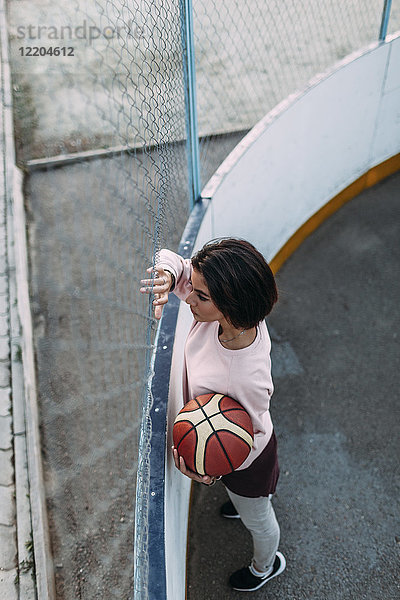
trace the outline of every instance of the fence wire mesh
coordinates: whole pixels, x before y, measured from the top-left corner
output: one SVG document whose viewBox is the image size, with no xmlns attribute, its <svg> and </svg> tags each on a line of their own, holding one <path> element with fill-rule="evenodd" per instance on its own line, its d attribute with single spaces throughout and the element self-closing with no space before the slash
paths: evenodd
<svg viewBox="0 0 400 600">
<path fill-rule="evenodd" d="M 205 168 L 207 152 L 212 149 L 215 135 L 236 132 L 244 134 L 271 109 L 291 93 L 304 87 L 309 80 L 352 52 L 378 39 L 383 6 L 382 0 L 297 0 L 273 1 L 255 0 L 220 2 L 205 0 L 194 0 L 194 11 L 197 89 L 202 181 L 206 182 L 211 174 Z M 390 32 L 399 27 L 399 7 L 393 6 Z"/>
<path fill-rule="evenodd" d="M 400 0 L 392 0 L 389 19 L 388 28 L 388 35 L 394 34 L 400 30 Z"/>
<path fill-rule="evenodd" d="M 76 163 L 31 172 L 26 186 L 31 263 L 31 294 L 35 325 L 35 339 L 46 490 L 58 599 L 132 598 L 133 593 L 134 523 L 138 438 L 150 356 L 154 340 L 154 322 L 147 298 L 139 294 L 140 282 L 160 245 L 177 247 L 188 213 L 187 169 L 185 145 L 185 113 L 179 9 L 176 2 L 126 2 L 122 0 L 66 3 L 53 1 L 9 3 L 9 13 L 19 162 L 55 156 L 81 155 Z M 67 47 L 67 56 L 27 56 L 27 47 Z M 144 461 L 139 489 L 145 507 L 148 472 Z M 110 148 L 107 156 L 83 160 L 82 152 Z"/>
<path fill-rule="evenodd" d="M 135 489 L 138 458 L 138 432 L 143 417 L 144 447 L 149 448 L 151 433 L 147 381 L 156 328 L 148 300 L 138 293 L 139 282 L 161 245 L 176 248 L 188 214 L 189 181 L 185 143 L 186 133 L 185 93 L 179 0 L 37 0 L 8 0 L 8 11 L 18 163 L 28 166 L 26 199 L 29 227 L 31 281 L 46 492 L 58 599 L 132 598 L 133 589 Z M 274 105 L 346 54 L 378 39 L 383 0 L 288 0 L 284 2 L 260 0 L 193 0 L 202 181 L 206 182 L 241 137 Z M 144 456 L 138 486 L 139 514 L 137 598 L 146 598 L 147 549 L 146 514 L 149 472 Z M 400 28 L 400 0 L 393 1 L 389 34 Z M 47 49 L 45 54 L 32 55 L 35 47 Z M 55 169 L 51 157 L 64 158 Z"/>
</svg>

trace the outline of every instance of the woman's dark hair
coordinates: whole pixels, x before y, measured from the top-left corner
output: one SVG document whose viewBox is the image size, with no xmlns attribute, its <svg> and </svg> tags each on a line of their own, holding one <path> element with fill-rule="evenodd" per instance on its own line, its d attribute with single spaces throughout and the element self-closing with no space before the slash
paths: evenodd
<svg viewBox="0 0 400 600">
<path fill-rule="evenodd" d="M 278 298 L 277 289 L 273 273 L 261 253 L 250 243 L 242 239 L 234 238 L 220 238 L 209 242 L 191 258 L 193 268 L 203 276 L 208 288 L 212 301 L 234 327 L 249 329 L 255 326 L 269 314 Z"/>
</svg>

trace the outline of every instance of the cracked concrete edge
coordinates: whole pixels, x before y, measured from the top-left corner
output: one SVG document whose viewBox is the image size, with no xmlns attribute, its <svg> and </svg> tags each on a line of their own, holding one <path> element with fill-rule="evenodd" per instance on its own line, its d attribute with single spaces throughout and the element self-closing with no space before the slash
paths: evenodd
<svg viewBox="0 0 400 600">
<path fill-rule="evenodd" d="M 29 559 L 29 551 L 25 544 L 33 537 L 36 578 L 32 579 L 30 574 L 19 571 L 19 600 L 31 600 L 37 596 L 41 600 L 55 600 L 55 585 L 46 508 L 40 438 L 32 323 L 29 293 L 27 246 L 23 191 L 23 173 L 16 167 L 13 122 L 12 101 L 5 0 L 0 0 L 0 39 L 2 94 L 2 105 L 4 153 L 4 188 L 5 192 L 9 291 L 11 371 L 14 441 L 16 500 L 16 521 L 18 545 L 18 564 Z M 16 349 L 16 345 L 22 349 L 22 364 Z"/>
<path fill-rule="evenodd" d="M 29 494 L 31 510 L 37 594 L 40 600 L 55 600 L 54 572 L 47 515 L 39 424 L 39 414 L 38 407 L 32 320 L 29 293 L 26 227 L 23 192 L 23 176 L 20 170 L 15 167 L 14 172 L 14 190 L 12 207 L 13 211 L 14 253 L 15 261 L 15 280 L 17 300 L 17 311 L 21 329 L 21 335 L 12 339 L 12 344 L 20 345 L 22 352 L 21 374 L 23 378 L 18 381 L 22 389 L 18 392 L 24 401 L 25 419 L 21 426 L 25 425 L 25 433 L 29 479 Z M 12 381 L 14 398 L 14 376 Z M 15 369 L 19 368 L 14 364 Z"/>
<path fill-rule="evenodd" d="M 30 500 L 30 492 L 27 455 L 25 413 L 24 380 L 23 365 L 18 357 L 17 347 L 22 346 L 21 334 L 16 302 L 17 296 L 15 270 L 14 257 L 13 252 L 9 252 L 9 271 L 10 319 L 10 339 L 12 398 L 14 441 L 15 484 L 16 496 L 16 510 L 18 565 L 28 566 L 32 559 L 32 555 L 29 546 L 32 541 L 32 524 Z M 19 600 L 36 600 L 36 585 L 32 571 L 19 568 L 18 578 L 19 582 Z M 9 247 L 13 245 L 12 229 L 9 233 Z"/>
<path fill-rule="evenodd" d="M 1 148 L 5 152 L 1 152 L 0 175 L 0 205 L 1 209 L 0 220 L 0 233 L 2 241 L 1 256 L 3 267 L 1 299 L 2 297 L 2 314 L 7 318 L 7 327 L 4 333 L 2 358 L 6 358 L 7 363 L 9 356 L 9 328 L 8 323 L 9 309 L 8 286 L 8 261 L 6 241 L 7 235 L 6 224 L 7 200 L 10 169 L 9 160 L 10 155 L 9 146 L 9 131 L 10 118 L 8 106 L 10 88 L 6 89 L 6 82 L 9 82 L 7 54 L 4 53 L 4 47 L 7 52 L 7 44 L 4 0 L 0 0 L 0 7 L 0 141 Z M 3 518 L 10 510 L 10 522 L 5 530 L 2 526 L 0 546 L 1 561 L 0 570 L 0 596 L 12 600 L 19 600 L 19 588 L 16 584 L 16 578 L 18 574 L 17 562 L 18 563 L 16 538 L 17 534 L 15 519 L 15 502 L 14 465 L 11 471 L 11 481 L 10 486 L 0 488 L 2 495 L 1 513 Z M 7 381 L 2 381 L 1 391 L 2 401 L 2 419 L 9 415 L 8 409 L 11 405 L 10 372 Z M 14 458 L 12 429 L 10 435 L 10 456 Z M 7 562 L 6 557 L 12 552 L 12 559 Z M 6 490 L 12 493 L 7 497 Z M 4 402 L 8 395 L 8 403 Z M 11 148 L 12 162 L 13 156 Z"/>
</svg>

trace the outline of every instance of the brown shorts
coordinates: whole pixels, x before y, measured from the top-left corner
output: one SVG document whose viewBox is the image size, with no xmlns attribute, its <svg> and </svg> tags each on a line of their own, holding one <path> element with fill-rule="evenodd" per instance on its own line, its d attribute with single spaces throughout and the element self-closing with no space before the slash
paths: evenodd
<svg viewBox="0 0 400 600">
<path fill-rule="evenodd" d="M 277 454 L 277 442 L 274 430 L 266 447 L 258 457 L 252 462 L 250 466 L 242 470 L 237 470 L 229 474 L 222 477 L 222 481 L 229 490 L 236 494 L 246 497 L 253 497 L 268 496 L 275 493 L 277 483 L 279 476 L 279 466 Z"/>
</svg>

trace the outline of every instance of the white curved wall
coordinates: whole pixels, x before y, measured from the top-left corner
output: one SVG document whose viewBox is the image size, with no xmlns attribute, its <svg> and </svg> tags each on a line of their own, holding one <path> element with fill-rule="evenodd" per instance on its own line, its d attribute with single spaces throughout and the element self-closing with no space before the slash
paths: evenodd
<svg viewBox="0 0 400 600">
<path fill-rule="evenodd" d="M 400 38 L 393 35 L 385 44 L 376 44 L 344 60 L 329 73 L 316 78 L 304 92 L 292 96 L 267 115 L 244 139 L 226 160 L 203 191 L 203 196 L 211 201 L 199 230 L 195 250 L 213 237 L 231 235 L 243 237 L 254 243 L 269 261 L 302 224 L 333 197 L 374 166 L 400 152 Z M 176 600 L 185 598 L 185 566 L 188 508 L 190 489 L 189 481 L 176 471 L 171 460 L 171 424 L 182 405 L 181 380 L 184 341 L 192 318 L 187 306 L 181 302 L 176 332 L 170 383 L 165 497 L 167 577 L 168 598 Z"/>
<path fill-rule="evenodd" d="M 212 237 L 233 234 L 251 240 L 270 260 L 298 228 L 313 214 L 333 197 L 373 166 L 400 152 L 400 39 L 397 35 L 389 43 L 372 45 L 365 51 L 348 57 L 327 75 L 316 78 L 304 92 L 288 99 L 270 113 L 254 128 L 231 154 L 206 187 L 202 196 L 212 198 L 211 210 L 213 215 Z"/>
</svg>

